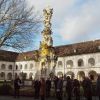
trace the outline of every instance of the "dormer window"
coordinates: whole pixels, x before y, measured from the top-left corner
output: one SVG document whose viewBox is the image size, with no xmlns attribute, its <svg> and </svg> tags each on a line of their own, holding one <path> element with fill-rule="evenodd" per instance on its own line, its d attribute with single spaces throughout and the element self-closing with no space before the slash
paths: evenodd
<svg viewBox="0 0 100 100">
<path fill-rule="evenodd" d="M 100 50 L 100 46 L 98 46 L 99 51 Z"/>
<path fill-rule="evenodd" d="M 74 49 L 74 53 L 76 53 L 76 49 Z"/>
</svg>

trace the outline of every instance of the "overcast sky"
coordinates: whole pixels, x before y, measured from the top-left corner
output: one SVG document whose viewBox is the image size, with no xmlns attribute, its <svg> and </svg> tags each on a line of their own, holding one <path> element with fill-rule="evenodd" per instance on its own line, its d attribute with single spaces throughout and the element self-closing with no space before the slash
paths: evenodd
<svg viewBox="0 0 100 100">
<path fill-rule="evenodd" d="M 28 4 L 28 6 L 34 5 L 35 9 L 39 11 L 42 15 L 43 11 L 43 9 L 47 7 L 48 5 L 52 8 L 53 8 L 52 24 L 53 38 L 54 42 L 54 46 L 58 45 L 62 45 L 71 44 L 73 43 L 86 41 L 100 39 L 100 0 L 27 0 Z M 39 44 L 40 39 L 36 39 L 38 46 Z"/>
</svg>

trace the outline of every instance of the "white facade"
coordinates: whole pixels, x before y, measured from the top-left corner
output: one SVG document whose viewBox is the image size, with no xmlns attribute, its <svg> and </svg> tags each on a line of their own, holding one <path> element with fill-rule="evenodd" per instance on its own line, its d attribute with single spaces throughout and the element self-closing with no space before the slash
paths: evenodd
<svg viewBox="0 0 100 100">
<path fill-rule="evenodd" d="M 14 69 L 15 63 L 13 62 L 0 61 L 0 79 L 4 79 L 2 80 L 7 79 L 8 79 L 8 80 L 13 78 L 14 73 Z"/>
<path fill-rule="evenodd" d="M 89 76 L 91 74 L 95 76 L 96 76 L 96 74 L 100 73 L 100 53 L 93 53 L 91 54 L 86 54 L 78 55 L 70 56 L 62 57 L 58 58 L 56 69 L 56 75 L 62 73 L 63 75 L 65 74 L 69 75 L 73 73 L 75 78 L 81 79 L 82 75 Z"/>
<path fill-rule="evenodd" d="M 80 79 L 81 81 L 82 76 L 89 76 L 91 74 L 95 76 L 96 76 L 96 74 L 100 73 L 100 53 L 93 53 L 89 54 L 84 54 L 80 55 L 68 56 L 67 55 L 64 57 L 58 57 L 58 59 L 55 69 L 55 74 L 58 75 L 62 75 L 60 74 L 67 75 L 72 75 L 76 78 Z M 12 62 L 0 61 L 0 79 L 7 79 L 5 80 L 13 79 L 16 74 L 20 76 L 21 73 L 26 73 L 26 78 L 29 79 L 32 75 L 32 78 L 36 77 L 38 69 L 39 69 L 39 62 L 35 62 L 34 60 L 32 61 L 24 61 Z"/>
</svg>

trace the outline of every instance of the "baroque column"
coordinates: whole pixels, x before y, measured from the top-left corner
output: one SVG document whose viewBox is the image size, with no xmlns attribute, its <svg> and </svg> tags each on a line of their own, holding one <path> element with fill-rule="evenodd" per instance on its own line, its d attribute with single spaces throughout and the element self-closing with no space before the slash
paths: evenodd
<svg viewBox="0 0 100 100">
<path fill-rule="evenodd" d="M 42 41 L 40 42 L 40 46 L 39 50 L 40 58 L 39 57 L 40 61 L 40 68 L 41 76 L 44 77 L 48 77 L 51 71 L 51 66 L 52 60 L 54 57 L 55 53 L 53 47 L 53 40 L 51 34 L 52 36 L 51 23 L 51 18 L 53 13 L 53 9 L 49 8 L 47 8 L 43 10 L 44 19 L 43 24 L 44 22 L 44 28 L 42 32 L 41 31 L 42 37 Z"/>
</svg>

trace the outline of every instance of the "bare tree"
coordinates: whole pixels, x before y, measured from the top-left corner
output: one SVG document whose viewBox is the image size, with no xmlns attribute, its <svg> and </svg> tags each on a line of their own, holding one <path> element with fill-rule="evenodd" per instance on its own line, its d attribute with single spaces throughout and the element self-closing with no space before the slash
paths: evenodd
<svg viewBox="0 0 100 100">
<path fill-rule="evenodd" d="M 27 8 L 26 0 L 0 0 L 0 48 L 5 47 L 11 47 L 17 49 L 22 50 L 28 46 L 30 45 L 28 44 L 32 45 L 31 44 L 34 39 L 33 34 L 37 33 L 38 30 L 40 26 L 40 18 L 39 14 L 35 12 L 34 7 L 29 8 L 28 6 Z"/>
</svg>

